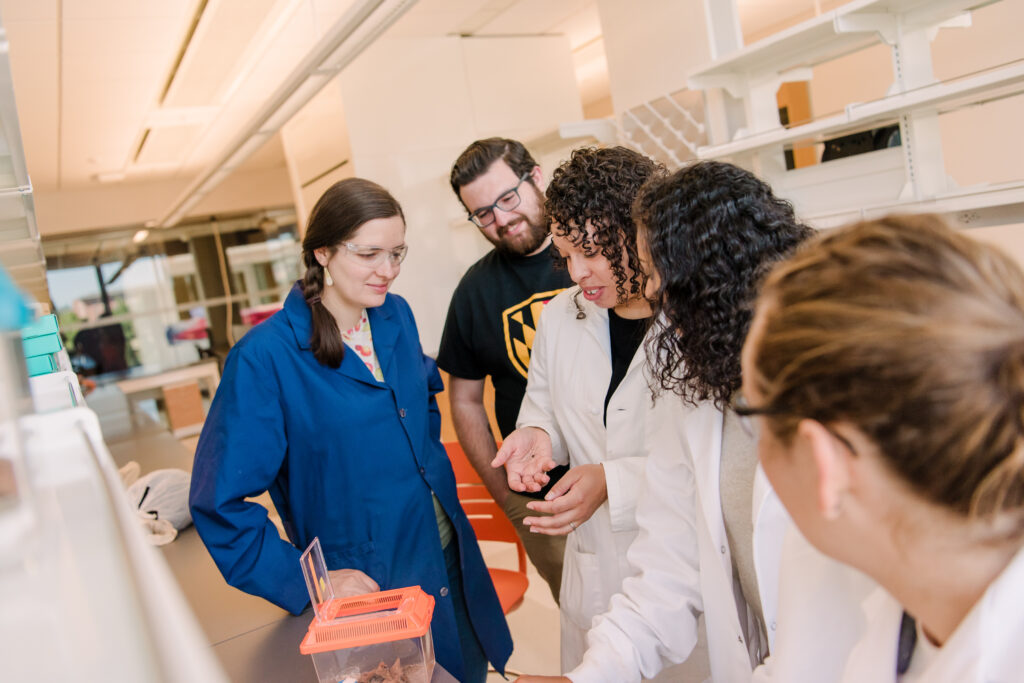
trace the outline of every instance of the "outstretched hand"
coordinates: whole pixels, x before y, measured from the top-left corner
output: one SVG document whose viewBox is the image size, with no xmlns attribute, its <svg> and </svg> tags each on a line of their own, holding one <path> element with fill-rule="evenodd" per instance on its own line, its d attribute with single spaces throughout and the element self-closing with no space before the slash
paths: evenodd
<svg viewBox="0 0 1024 683">
<path fill-rule="evenodd" d="M 514 431 L 506 437 L 491 464 L 495 468 L 505 465 L 509 486 L 512 490 L 521 492 L 526 491 L 533 492 L 540 491 L 548 482 L 549 476 L 545 473 L 557 465 L 552 458 L 552 449 L 550 436 L 542 429 L 535 427 L 523 427 Z"/>
<path fill-rule="evenodd" d="M 531 532 L 553 535 L 566 535 L 588 520 L 607 498 L 607 487 L 603 465 L 599 464 L 587 464 L 571 468 L 547 493 L 544 501 L 533 501 L 525 505 L 528 509 L 550 515 L 524 518 L 522 522 L 530 527 Z"/>
</svg>

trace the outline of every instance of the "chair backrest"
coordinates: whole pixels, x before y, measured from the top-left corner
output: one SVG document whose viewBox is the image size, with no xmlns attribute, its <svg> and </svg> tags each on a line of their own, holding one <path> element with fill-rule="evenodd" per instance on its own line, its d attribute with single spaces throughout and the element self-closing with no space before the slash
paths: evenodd
<svg viewBox="0 0 1024 683">
<path fill-rule="evenodd" d="M 454 471 L 457 484 L 482 484 L 482 480 L 470 462 L 459 442 L 456 441 L 452 442 L 446 442 L 443 444 L 446 450 Z"/>
<path fill-rule="evenodd" d="M 516 545 L 518 560 L 518 572 L 525 575 L 527 570 L 525 549 L 512 524 L 506 516 L 500 506 L 493 499 L 483 500 L 460 500 L 463 509 L 479 541 L 487 541 L 508 542 Z"/>
</svg>

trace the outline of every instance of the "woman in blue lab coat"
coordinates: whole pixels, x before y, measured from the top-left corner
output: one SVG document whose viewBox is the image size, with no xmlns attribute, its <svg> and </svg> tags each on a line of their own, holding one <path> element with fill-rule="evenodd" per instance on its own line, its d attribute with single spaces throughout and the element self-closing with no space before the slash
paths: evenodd
<svg viewBox="0 0 1024 683">
<path fill-rule="evenodd" d="M 287 296 L 283 310 L 250 331 L 231 350 L 195 454 L 190 503 L 196 528 L 228 583 L 298 615 L 310 603 L 298 560 L 302 550 L 318 536 L 336 589 L 352 594 L 418 585 L 436 598 L 432 627 L 437 661 L 461 681 L 484 681 L 488 659 L 501 672 L 512 648 L 509 631 L 473 532 L 459 504 L 452 468 L 439 438 L 440 417 L 434 395 L 444 388 L 433 360 L 423 355 L 411 309 L 402 298 L 387 293 L 406 253 L 404 216 L 389 192 L 369 181 L 353 178 L 332 185 L 314 207 L 302 248 L 307 271 Z M 289 539 L 282 541 L 264 506 L 245 500 L 268 490 Z"/>
</svg>

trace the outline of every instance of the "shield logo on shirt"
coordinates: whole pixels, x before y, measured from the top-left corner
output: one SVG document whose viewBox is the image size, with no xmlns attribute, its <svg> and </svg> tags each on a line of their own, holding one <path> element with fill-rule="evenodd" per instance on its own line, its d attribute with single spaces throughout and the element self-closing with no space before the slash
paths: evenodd
<svg viewBox="0 0 1024 683">
<path fill-rule="evenodd" d="M 548 302 L 562 290 L 558 289 L 552 291 L 536 293 L 529 298 L 502 311 L 502 321 L 507 352 L 510 362 L 525 378 L 528 373 L 531 352 L 537 324 L 539 320 L 541 312 Z"/>
</svg>

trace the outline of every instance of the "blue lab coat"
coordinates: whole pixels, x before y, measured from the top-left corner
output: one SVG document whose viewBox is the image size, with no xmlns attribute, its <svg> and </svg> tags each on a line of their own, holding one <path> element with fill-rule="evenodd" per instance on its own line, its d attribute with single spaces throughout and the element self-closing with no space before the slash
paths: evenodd
<svg viewBox="0 0 1024 683">
<path fill-rule="evenodd" d="M 444 389 L 435 363 L 423 353 L 412 313 L 404 299 L 389 294 L 382 306 L 368 310 L 373 342 L 386 381 L 378 383 L 356 353 L 347 347 L 341 366 L 334 370 L 317 362 L 310 348 L 311 312 L 297 284 L 288 295 L 283 309 L 248 332 L 228 354 L 222 379 L 197 446 L 190 497 L 191 510 L 196 528 L 228 583 L 298 614 L 310 604 L 298 557 L 315 536 L 320 538 L 328 569 L 355 568 L 367 573 L 383 590 L 418 585 L 436 598 L 432 629 L 437 661 L 459 679 L 464 668 L 431 492 L 435 493 L 453 525 L 461 559 L 464 588 L 472 625 L 489 660 L 501 672 L 512 650 L 511 637 L 473 531 L 457 499 L 454 474 L 440 439 L 440 417 L 434 395 Z M 264 507 L 243 500 L 269 490 L 291 543 L 281 540 Z"/>
</svg>

